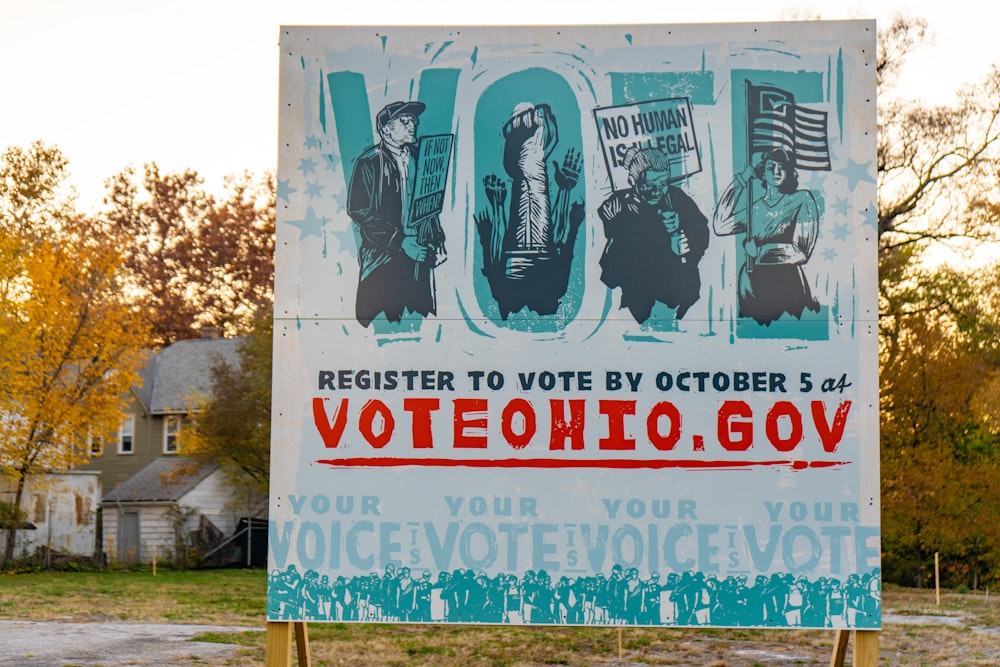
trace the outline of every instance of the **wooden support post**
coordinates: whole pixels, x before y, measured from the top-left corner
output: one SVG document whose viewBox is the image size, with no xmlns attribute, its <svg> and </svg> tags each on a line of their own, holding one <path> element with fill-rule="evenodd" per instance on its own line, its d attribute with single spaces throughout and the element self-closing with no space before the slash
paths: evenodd
<svg viewBox="0 0 1000 667">
<path fill-rule="evenodd" d="M 619 626 L 617 635 L 618 643 L 618 654 L 619 660 L 623 660 L 623 629 Z"/>
<path fill-rule="evenodd" d="M 272 622 L 267 622 L 266 638 L 265 661 L 266 667 L 291 667 L 291 644 L 292 628 L 290 622 Z"/>
<path fill-rule="evenodd" d="M 844 667 L 850 634 L 850 630 L 837 630 L 835 639 L 833 652 L 830 663 L 830 667 Z"/>
<path fill-rule="evenodd" d="M 855 632 L 855 640 L 854 663 L 855 667 L 878 667 L 879 654 L 878 645 L 878 631 L 868 630 L 859 630 Z"/>
<path fill-rule="evenodd" d="M 306 622 L 294 622 L 294 626 L 296 642 L 298 662 L 298 667 L 311 667 L 311 656 L 309 644 L 307 626 Z"/>
<path fill-rule="evenodd" d="M 298 667 L 311 667 L 311 654 L 309 644 L 307 627 L 305 622 L 288 622 L 284 621 L 272 622 L 267 622 L 265 661 L 266 667 L 292 667 L 292 659 L 291 643 L 293 627 L 295 636 L 298 662 Z"/>
<path fill-rule="evenodd" d="M 855 645 L 853 667 L 878 667 L 878 631 L 869 631 L 859 630 L 853 632 L 855 639 Z M 850 630 L 837 630 L 834 648 L 829 667 L 844 667 L 846 657 L 848 642 L 851 632 Z"/>
</svg>

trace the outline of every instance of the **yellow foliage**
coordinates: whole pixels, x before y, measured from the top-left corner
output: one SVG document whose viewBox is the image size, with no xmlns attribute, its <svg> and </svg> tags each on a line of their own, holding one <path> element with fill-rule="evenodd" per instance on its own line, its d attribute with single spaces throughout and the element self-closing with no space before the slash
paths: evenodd
<svg viewBox="0 0 1000 667">
<path fill-rule="evenodd" d="M 121 291 L 121 249 L 114 239 L 90 238 L 83 220 L 63 220 L 59 230 L 49 229 L 48 235 L 25 235 L 0 225 L 0 455 L 0 470 L 21 480 L 30 473 L 45 469 L 70 467 L 86 459 L 90 451 L 79 446 L 82 435 L 112 433 L 121 421 L 123 396 L 135 381 L 147 341 L 145 327 Z"/>
</svg>

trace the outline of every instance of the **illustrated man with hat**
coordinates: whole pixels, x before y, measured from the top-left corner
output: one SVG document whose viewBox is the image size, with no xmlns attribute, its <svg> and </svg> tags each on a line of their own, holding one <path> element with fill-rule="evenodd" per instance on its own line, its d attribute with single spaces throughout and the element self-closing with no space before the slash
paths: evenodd
<svg viewBox="0 0 1000 667">
<path fill-rule="evenodd" d="M 357 158 L 349 185 L 347 210 L 361 234 L 358 255 L 360 274 L 356 303 L 356 319 L 365 327 L 382 312 L 389 322 L 400 322 L 405 310 L 423 315 L 436 314 L 436 306 L 433 269 L 444 255 L 444 234 L 437 216 L 422 220 L 419 226 L 407 224 L 416 168 L 416 130 L 425 104 L 415 101 L 389 103 L 377 113 L 375 121 L 380 141 L 367 149 Z"/>
</svg>

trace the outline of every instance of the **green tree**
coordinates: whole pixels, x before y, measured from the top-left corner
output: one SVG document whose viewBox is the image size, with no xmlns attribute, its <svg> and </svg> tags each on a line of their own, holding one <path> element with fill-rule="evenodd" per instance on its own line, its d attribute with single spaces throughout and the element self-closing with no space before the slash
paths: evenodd
<svg viewBox="0 0 1000 667">
<path fill-rule="evenodd" d="M 80 446 L 87 435 L 112 432 L 120 422 L 123 395 L 135 379 L 146 340 L 142 320 L 123 295 L 122 246 L 116 238 L 97 234 L 98 226 L 76 214 L 71 200 L 60 195 L 67 163 L 58 149 L 36 143 L 28 149 L 10 148 L 0 158 L 0 379 L 0 473 L 14 478 L 13 508 L 20 509 L 27 477 L 47 469 L 71 467 L 87 458 L 88 448 Z M 10 560 L 14 550 L 14 530 L 9 529 L 3 559 Z"/>
<path fill-rule="evenodd" d="M 250 488 L 261 497 L 267 497 L 269 472 L 272 358 L 272 320 L 269 314 L 257 318 L 252 329 L 244 339 L 238 354 L 239 362 L 237 367 L 223 361 L 212 368 L 212 396 L 197 414 L 193 435 L 187 436 L 182 443 L 182 451 L 204 461 L 217 463 L 225 470 L 236 488 Z"/>
</svg>

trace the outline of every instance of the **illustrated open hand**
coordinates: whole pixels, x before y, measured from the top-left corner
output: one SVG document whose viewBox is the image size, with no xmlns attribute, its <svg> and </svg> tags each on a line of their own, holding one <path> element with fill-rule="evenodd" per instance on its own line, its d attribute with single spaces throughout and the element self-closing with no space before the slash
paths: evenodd
<svg viewBox="0 0 1000 667">
<path fill-rule="evenodd" d="M 554 172 L 556 183 L 559 189 L 564 190 L 571 190 L 577 183 L 579 178 L 582 165 L 582 157 L 578 151 L 574 148 L 570 148 L 565 154 L 561 167 L 557 161 L 553 161 Z"/>
</svg>

